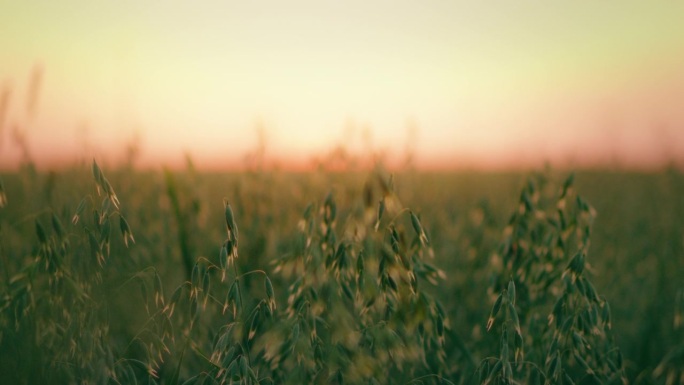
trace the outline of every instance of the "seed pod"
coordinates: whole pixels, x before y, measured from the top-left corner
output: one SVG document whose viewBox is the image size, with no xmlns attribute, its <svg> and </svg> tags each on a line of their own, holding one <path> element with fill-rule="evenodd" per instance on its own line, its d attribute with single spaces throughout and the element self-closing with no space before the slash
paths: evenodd
<svg viewBox="0 0 684 385">
<path fill-rule="evenodd" d="M 268 276 L 265 279 L 265 286 L 268 302 L 269 307 L 272 311 L 276 309 L 276 304 L 275 300 L 274 291 L 271 281 Z"/>
<path fill-rule="evenodd" d="M 513 322 L 515 329 L 518 334 L 521 334 L 521 331 L 519 322 L 519 318 L 516 310 L 512 303 L 509 301 L 507 301 L 507 305 L 508 311 L 510 317 Z"/>
<path fill-rule="evenodd" d="M 236 279 L 231 286 L 228 293 L 228 303 L 232 305 L 233 309 L 233 317 L 237 317 L 238 312 L 242 305 L 241 301 L 241 297 L 239 285 Z"/>
<path fill-rule="evenodd" d="M 257 377 L 255 373 L 251 367 L 249 367 L 248 370 L 248 376 L 252 381 L 252 383 L 257 384 L 259 382 Z"/>
<path fill-rule="evenodd" d="M 92 168 L 92 172 L 96 182 L 98 186 L 102 186 L 103 182 L 102 182 L 104 178 L 100 168 L 94 159 L 93 158 Z M 98 195 L 99 193 L 99 187 L 98 189 Z"/>
<path fill-rule="evenodd" d="M 611 318 L 611 313 L 609 304 L 606 300 L 603 304 L 602 313 L 602 319 L 608 329 L 611 329 L 612 325 Z"/>
<path fill-rule="evenodd" d="M 120 215 L 120 224 L 120 229 L 123 236 L 126 247 L 128 247 L 128 244 L 129 240 L 133 243 L 135 243 L 135 240 L 128 223 L 124 217 Z"/>
<path fill-rule="evenodd" d="M 557 300 L 553 307 L 551 315 L 549 317 L 550 322 L 556 321 L 556 327 L 559 327 L 563 316 L 563 308 L 565 301 L 566 297 L 566 293 Z"/>
<path fill-rule="evenodd" d="M 102 219 L 102 215 L 99 213 L 97 209 L 94 209 L 93 212 L 93 223 L 94 223 L 96 228 L 99 229 L 101 224 Z"/>
<path fill-rule="evenodd" d="M 200 276 L 199 267 L 198 263 L 195 263 L 192 270 L 191 275 L 191 280 L 192 290 L 194 290 L 199 286 Z"/>
<path fill-rule="evenodd" d="M 385 210 L 385 203 L 384 198 L 379 201 L 378 205 L 376 222 L 374 227 L 376 232 L 378 229 L 381 221 Z"/>
<path fill-rule="evenodd" d="M 335 220 L 336 216 L 336 205 L 333 199 L 332 191 L 327 196 L 324 203 L 324 219 L 327 225 L 331 225 Z"/>
<path fill-rule="evenodd" d="M 236 246 L 238 241 L 238 229 L 235 221 L 233 212 L 231 207 L 227 200 L 224 200 L 225 212 L 225 220 L 226 222 L 228 239 L 232 241 Z"/>
<path fill-rule="evenodd" d="M 226 249 L 228 259 L 227 257 L 226 268 L 230 267 L 234 259 L 237 258 L 237 249 L 236 244 L 232 241 L 228 239 L 224 242 L 224 246 Z"/>
<path fill-rule="evenodd" d="M 579 275 L 581 274 L 584 267 L 584 254 L 582 251 L 578 251 L 569 263 L 567 267 L 567 269 L 575 273 L 575 274 Z"/>
<path fill-rule="evenodd" d="M 155 275 L 154 283 L 154 287 L 155 295 L 154 293 L 155 301 L 155 305 L 159 306 L 164 304 L 162 285 L 161 279 L 158 273 L 155 271 L 154 275 Z"/>
<path fill-rule="evenodd" d="M 436 319 L 436 327 L 438 336 L 441 337 L 444 335 L 444 322 L 441 316 L 437 316 Z"/>
<path fill-rule="evenodd" d="M 117 210 L 120 209 L 120 203 L 116 194 L 111 186 L 108 181 L 105 180 L 106 184 L 106 190 L 109 194 L 109 198 L 112 202 Z"/>
<path fill-rule="evenodd" d="M 255 335 L 257 329 L 259 325 L 261 311 L 261 307 L 258 307 L 252 319 L 252 320 L 248 334 L 248 341 L 251 341 Z"/>
<path fill-rule="evenodd" d="M 412 225 L 415 231 L 418 235 L 421 243 L 424 246 L 428 245 L 428 240 L 424 230 L 417 216 L 411 211 L 410 210 L 410 214 Z"/>
<path fill-rule="evenodd" d="M 109 221 L 105 221 L 100 229 L 100 237 L 101 241 L 105 248 L 109 249 L 108 248 L 109 241 L 111 232 L 111 222 Z"/>
<path fill-rule="evenodd" d="M 75 225 L 77 224 L 80 218 L 80 216 L 84 210 L 87 202 L 86 198 L 83 198 L 77 207 L 75 212 L 72 218 L 72 224 Z"/>
<path fill-rule="evenodd" d="M 181 293 L 182 295 L 183 286 L 178 286 L 172 295 L 171 300 L 172 303 L 177 303 L 180 299 Z"/>
<path fill-rule="evenodd" d="M 508 357 L 509 349 L 507 341 L 506 341 L 502 338 L 501 344 L 500 359 L 505 362 L 508 362 Z"/>
<path fill-rule="evenodd" d="M 515 362 L 518 363 L 522 361 L 523 357 L 523 348 L 524 342 L 521 334 L 520 334 L 516 332 L 514 336 L 515 358 Z"/>
<path fill-rule="evenodd" d="M 549 370 L 548 372 L 550 376 L 555 377 L 556 377 L 560 369 L 560 360 L 558 352 L 556 351 L 549 365 Z"/>
<path fill-rule="evenodd" d="M 479 382 L 480 384 L 485 383 L 485 382 L 489 375 L 489 361 L 485 360 L 483 364 L 480 367 L 480 371 Z"/>
<path fill-rule="evenodd" d="M 589 315 L 589 318 L 594 326 L 598 324 L 599 317 L 597 305 L 593 304 L 587 311 Z"/>
<path fill-rule="evenodd" d="M 55 213 L 53 211 L 52 216 L 52 225 L 55 232 L 59 238 L 63 237 L 65 233 L 62 226 L 61 222 Z"/>
<path fill-rule="evenodd" d="M 339 269 L 345 268 L 346 264 L 346 254 L 347 248 L 345 244 L 344 243 L 340 243 L 335 254 L 334 259 Z"/>
<path fill-rule="evenodd" d="M 319 297 L 317 292 L 314 287 L 310 287 L 308 293 L 309 291 L 309 294 L 314 301 L 318 301 Z"/>
<path fill-rule="evenodd" d="M 559 336 L 557 334 L 553 339 L 549 348 L 547 355 L 547 361 L 549 360 L 552 353 L 557 351 L 557 348 L 559 340 Z"/>
<path fill-rule="evenodd" d="M 93 232 L 89 230 L 87 230 L 87 231 L 89 242 L 90 247 L 93 254 L 96 254 L 100 252 L 100 245 L 95 236 Z"/>
<path fill-rule="evenodd" d="M 175 343 L 175 339 L 173 331 L 173 326 L 169 318 L 170 317 L 163 317 L 162 326 L 162 339 L 166 338 L 170 338 Z"/>
<path fill-rule="evenodd" d="M 497 360 L 496 364 L 494 366 L 490 372 L 488 378 L 489 380 L 500 372 L 502 372 L 501 371 L 503 367 L 503 363 L 501 360 Z"/>
<path fill-rule="evenodd" d="M 228 266 L 228 253 L 227 248 L 225 242 L 224 244 L 220 250 L 219 256 L 219 260 L 221 268 L 225 270 Z"/>
<path fill-rule="evenodd" d="M 103 175 L 102 180 L 102 187 L 106 195 L 107 200 L 112 200 L 110 199 L 113 195 L 113 189 L 111 185 L 105 177 Z M 110 202 L 107 204 L 111 203 L 115 203 L 113 202 Z"/>
<path fill-rule="evenodd" d="M 240 381 L 239 368 L 239 363 L 240 359 L 236 357 L 235 361 L 234 359 L 226 369 L 226 373 L 233 382 L 237 382 Z"/>
<path fill-rule="evenodd" d="M 508 286 L 508 290 L 509 302 L 515 305 L 516 295 L 516 289 L 514 281 L 511 279 L 509 282 Z"/>
<path fill-rule="evenodd" d="M 586 313 L 587 315 L 587 313 L 583 311 L 577 319 L 577 329 L 585 333 L 590 333 L 591 331 L 591 324 L 588 319 Z"/>
<path fill-rule="evenodd" d="M 511 383 L 512 373 L 512 367 L 509 361 L 505 361 L 503 369 L 503 377 L 506 381 L 506 383 Z"/>
<path fill-rule="evenodd" d="M 170 300 L 166 305 L 163 310 L 164 313 L 168 313 L 168 317 L 172 316 L 175 309 L 175 305 L 179 302 L 183 289 L 182 285 L 176 288 Z"/>
<path fill-rule="evenodd" d="M 398 259 L 399 261 L 404 268 L 404 269 L 409 270 L 411 269 L 410 263 L 408 259 L 405 255 L 401 253 L 397 253 L 395 256 L 395 259 L 399 258 Z"/>
<path fill-rule="evenodd" d="M 490 313 L 490 315 L 487 322 L 487 328 L 486 326 L 487 331 L 489 331 L 493 325 L 496 317 L 500 309 L 502 303 L 503 297 L 503 293 L 501 293 L 497 298 Z"/>
<path fill-rule="evenodd" d="M 399 245 L 399 236 L 394 226 L 390 226 L 390 236 L 391 246 L 393 251 L 398 254 L 400 252 Z"/>
<path fill-rule="evenodd" d="M 398 291 L 398 287 L 395 280 L 389 275 L 387 275 L 387 281 L 390 287 L 395 293 Z"/>
<path fill-rule="evenodd" d="M 574 318 L 573 316 L 569 316 L 564 322 L 560 330 L 562 334 L 567 335 L 570 330 L 572 327 L 574 323 Z"/>
<path fill-rule="evenodd" d="M 564 198 L 572 185 L 574 180 L 574 173 L 571 173 L 565 181 L 562 187 L 561 198 Z"/>
<path fill-rule="evenodd" d="M 326 232 L 325 239 L 328 245 L 335 245 L 336 243 L 336 236 L 334 231 L 332 227 L 328 227 Z"/>
<path fill-rule="evenodd" d="M 574 347 L 578 349 L 582 349 L 584 347 L 584 343 L 582 338 L 578 332 L 574 331 L 573 330 L 572 335 L 573 343 Z"/>
<path fill-rule="evenodd" d="M 585 285 L 584 284 L 584 280 L 582 276 L 579 280 L 578 278 L 575 283 L 579 291 L 582 295 L 586 297 L 587 295 L 587 290 Z"/>
<path fill-rule="evenodd" d="M 43 245 L 47 243 L 47 237 L 44 229 L 40 222 L 36 220 L 35 225 L 36 233 L 41 244 L 43 244 Z"/>
<path fill-rule="evenodd" d="M 356 271 L 359 276 L 363 275 L 365 271 L 364 260 L 364 254 L 362 250 L 357 256 Z"/>
<path fill-rule="evenodd" d="M 589 280 L 585 279 L 584 280 L 584 284 L 586 288 L 587 294 L 588 299 L 589 299 L 594 302 L 599 303 L 600 299 L 593 285 Z"/>
<path fill-rule="evenodd" d="M 587 374 L 593 374 L 593 370 L 588 364 L 581 356 L 581 355 L 576 352 L 574 354 L 574 358 L 577 363 L 582 367 Z"/>
<path fill-rule="evenodd" d="M 346 282 L 342 282 L 340 286 L 341 286 L 343 292 L 348 299 L 353 301 L 354 296 L 352 291 L 348 284 Z"/>
<path fill-rule="evenodd" d="M 248 370 L 249 366 L 246 357 L 243 355 L 239 358 L 240 372 L 241 377 L 247 377 L 248 375 Z"/>
<path fill-rule="evenodd" d="M 446 314 L 445 310 L 441 304 L 440 302 L 435 302 L 435 307 L 436 305 L 437 312 L 442 318 L 446 318 Z"/>
<path fill-rule="evenodd" d="M 208 297 L 210 292 L 210 277 L 209 270 L 205 268 L 204 273 L 202 279 L 202 291 L 204 295 Z"/>
<path fill-rule="evenodd" d="M 560 220 L 561 230 L 565 231 L 567 228 L 567 223 L 564 212 L 562 210 L 558 210 L 559 218 Z M 562 237 L 559 237 L 559 242 L 563 242 L 563 241 Z M 560 247 L 564 248 L 564 245 Z"/>
<path fill-rule="evenodd" d="M 415 294 L 418 292 L 418 282 L 416 276 L 413 271 L 409 271 L 408 273 L 409 281 L 412 293 Z"/>
</svg>

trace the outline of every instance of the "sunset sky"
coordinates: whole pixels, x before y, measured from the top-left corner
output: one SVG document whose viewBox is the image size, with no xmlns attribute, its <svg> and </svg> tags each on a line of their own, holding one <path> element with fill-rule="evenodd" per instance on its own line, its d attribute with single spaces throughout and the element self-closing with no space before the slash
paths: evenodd
<svg viewBox="0 0 684 385">
<path fill-rule="evenodd" d="M 543 2 L 539 1 L 230 1 L 0 1 L 0 169 L 15 169 L 22 156 L 15 132 L 24 136 L 33 160 L 44 169 L 67 159 L 96 157 L 112 164 L 121 159 L 128 143 L 140 144 L 140 166 L 180 165 L 188 152 L 198 166 L 206 168 L 238 167 L 257 144 L 260 130 L 265 139 L 267 160 L 282 165 L 307 165 L 312 157 L 321 157 L 340 143 L 354 152 L 384 151 L 393 159 L 401 159 L 410 148 L 419 167 L 495 169 L 535 166 L 547 160 L 559 165 L 621 165 L 634 168 L 658 168 L 674 157 L 684 166 L 684 2 L 604 1 Z M 33 114 L 28 107 L 34 74 L 41 75 Z"/>
</svg>

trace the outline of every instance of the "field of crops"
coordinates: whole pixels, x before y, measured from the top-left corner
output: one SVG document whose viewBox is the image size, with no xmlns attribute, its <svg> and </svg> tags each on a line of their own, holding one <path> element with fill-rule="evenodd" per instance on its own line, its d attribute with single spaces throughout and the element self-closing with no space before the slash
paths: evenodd
<svg viewBox="0 0 684 385">
<path fill-rule="evenodd" d="M 573 174 L 548 170 L 531 173 L 422 173 L 416 172 L 300 173 L 250 172 L 226 174 L 202 173 L 194 170 L 153 172 L 101 168 L 96 164 L 48 174 L 28 169 L 0 176 L 0 383 L 5 384 L 487 384 L 684 384 L 684 174 L 673 169 L 657 173 L 590 171 Z"/>
</svg>

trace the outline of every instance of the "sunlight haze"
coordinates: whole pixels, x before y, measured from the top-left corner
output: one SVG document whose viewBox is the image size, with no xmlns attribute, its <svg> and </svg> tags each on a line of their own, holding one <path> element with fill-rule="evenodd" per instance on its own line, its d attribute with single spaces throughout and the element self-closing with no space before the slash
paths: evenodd
<svg viewBox="0 0 684 385">
<path fill-rule="evenodd" d="M 399 162 L 407 151 L 414 151 L 417 166 L 427 168 L 473 168 L 494 169 L 540 165 L 546 160 L 556 164 L 622 166 L 637 168 L 660 167 L 684 152 L 684 2 L 651 3 L 632 1 L 552 3 L 535 1 L 483 3 L 460 1 L 291 1 L 208 1 L 199 3 L 150 1 L 89 2 L 76 0 L 19 2 L 0 0 L 0 95 L 5 95 L 6 112 L 0 111 L 0 169 L 13 169 L 22 161 L 22 151 L 13 133 L 22 132 L 37 166 L 48 168 L 59 162 L 94 157 L 113 163 L 123 160 L 125 148 L 133 142 L 140 146 L 140 166 L 181 165 L 188 153 L 198 166 L 212 169 L 241 167 L 245 157 L 259 146 L 259 131 L 264 139 L 266 160 L 284 167 L 303 167 L 342 144 L 355 153 L 382 152 Z M 26 107 L 32 73 L 41 73 L 35 115 L 30 117 Z"/>
</svg>

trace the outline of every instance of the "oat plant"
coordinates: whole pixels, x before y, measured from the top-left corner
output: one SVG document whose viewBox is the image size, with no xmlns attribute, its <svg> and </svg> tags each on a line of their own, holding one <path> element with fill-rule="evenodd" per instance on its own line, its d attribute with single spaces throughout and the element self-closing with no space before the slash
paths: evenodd
<svg viewBox="0 0 684 385">
<path fill-rule="evenodd" d="M 587 260 L 590 245 L 591 225 L 596 212 L 587 202 L 573 191 L 573 175 L 569 176 L 559 189 L 545 174 L 529 180 L 521 193 L 518 208 L 510 218 L 501 247 L 492 257 L 493 278 L 492 292 L 499 292 L 487 322 L 487 330 L 491 333 L 499 332 L 499 355 L 483 359 L 478 370 L 479 384 L 561 384 L 592 383 L 603 384 L 626 383 L 622 357 L 611 333 L 611 312 L 607 300 L 600 296 L 590 280 L 591 268 Z"/>
</svg>

